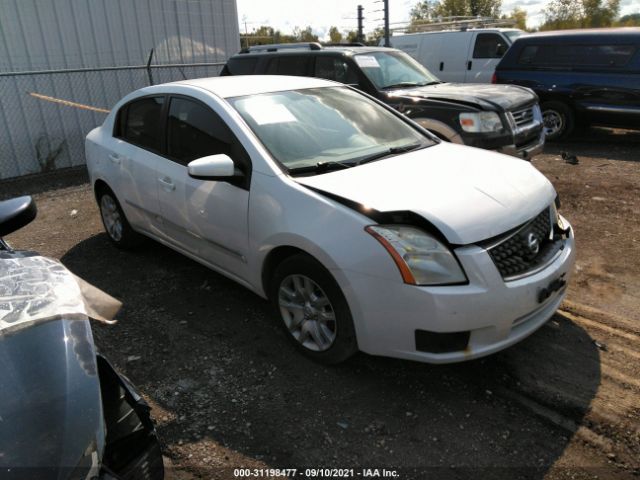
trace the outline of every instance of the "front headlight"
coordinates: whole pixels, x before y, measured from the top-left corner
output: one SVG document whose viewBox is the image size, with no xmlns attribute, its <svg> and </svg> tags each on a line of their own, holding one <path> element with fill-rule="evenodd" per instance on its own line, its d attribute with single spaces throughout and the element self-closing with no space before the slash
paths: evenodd
<svg viewBox="0 0 640 480">
<path fill-rule="evenodd" d="M 552 225 L 557 225 L 562 231 L 566 230 L 566 226 L 564 222 L 563 217 L 559 214 L 559 210 L 560 202 L 559 196 L 556 196 L 556 198 L 550 207 L 551 211 L 551 219 Z M 553 239 L 553 228 L 550 235 L 550 239 Z"/>
<path fill-rule="evenodd" d="M 379 241 L 389 253 L 398 267 L 405 283 L 417 285 L 437 285 L 461 283 L 466 281 L 466 277 L 453 254 L 448 247 L 429 234 L 415 227 L 400 225 L 388 225 L 382 226 L 377 225 L 366 227 L 366 231 Z"/>
<path fill-rule="evenodd" d="M 461 113 L 459 116 L 459 121 L 463 130 L 476 133 L 481 132 L 499 132 L 502 128 L 502 122 L 499 116 L 496 112 L 479 112 L 475 113 Z"/>
</svg>

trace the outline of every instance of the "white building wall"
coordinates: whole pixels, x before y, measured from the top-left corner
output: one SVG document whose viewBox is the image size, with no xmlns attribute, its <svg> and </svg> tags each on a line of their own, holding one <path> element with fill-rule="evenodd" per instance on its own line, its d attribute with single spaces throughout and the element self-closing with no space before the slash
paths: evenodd
<svg viewBox="0 0 640 480">
<path fill-rule="evenodd" d="M 34 98 L 30 92 L 108 109 L 125 94 L 148 84 L 147 71 L 139 69 L 28 75 L 6 75 L 14 72 L 146 65 L 150 50 L 154 49 L 153 64 L 223 63 L 240 49 L 236 1 L 232 0 L 0 0 L 0 179 L 52 169 L 84 164 L 83 142 L 85 134 L 103 121 L 105 114 L 66 106 Z M 154 83 L 219 74 L 220 66 L 153 69 Z"/>
</svg>

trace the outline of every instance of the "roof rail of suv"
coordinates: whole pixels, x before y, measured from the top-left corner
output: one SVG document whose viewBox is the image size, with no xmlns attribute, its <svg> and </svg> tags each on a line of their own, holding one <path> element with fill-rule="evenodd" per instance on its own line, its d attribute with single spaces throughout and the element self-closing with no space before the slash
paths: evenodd
<svg viewBox="0 0 640 480">
<path fill-rule="evenodd" d="M 247 49 L 246 48 L 241 51 L 241 53 L 266 52 L 274 52 L 282 50 L 320 50 L 323 48 L 321 44 L 317 42 L 301 42 L 297 43 L 286 43 L 276 44 L 258 45 L 252 46 Z"/>
<path fill-rule="evenodd" d="M 359 42 L 339 42 L 335 43 L 323 43 L 322 45 L 325 47 L 363 47 L 367 46 L 363 43 Z"/>
</svg>

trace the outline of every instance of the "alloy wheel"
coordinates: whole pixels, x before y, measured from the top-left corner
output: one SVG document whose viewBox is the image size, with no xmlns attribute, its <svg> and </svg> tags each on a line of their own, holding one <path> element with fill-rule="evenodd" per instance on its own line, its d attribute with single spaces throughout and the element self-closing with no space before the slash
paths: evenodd
<svg viewBox="0 0 640 480">
<path fill-rule="evenodd" d="M 337 328 L 335 311 L 328 297 L 319 285 L 307 276 L 299 274 L 293 274 L 284 278 L 279 286 L 278 301 L 282 318 L 289 332 L 301 345 L 310 350 L 319 352 L 329 350 L 336 338 Z"/>
<path fill-rule="evenodd" d="M 105 228 L 110 237 L 116 242 L 122 240 L 123 228 L 122 218 L 117 205 L 114 199 L 109 194 L 105 194 L 101 196 L 100 207 L 101 214 Z"/>
<path fill-rule="evenodd" d="M 562 132 L 565 127 L 565 123 L 563 115 L 559 112 L 554 110 L 545 110 L 543 113 L 543 122 L 546 136 L 551 137 L 555 136 Z"/>
</svg>

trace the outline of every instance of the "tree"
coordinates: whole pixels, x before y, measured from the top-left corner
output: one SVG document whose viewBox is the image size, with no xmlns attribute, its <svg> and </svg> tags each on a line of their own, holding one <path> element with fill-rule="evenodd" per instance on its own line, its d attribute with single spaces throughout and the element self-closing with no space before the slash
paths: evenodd
<svg viewBox="0 0 640 480">
<path fill-rule="evenodd" d="M 434 5 L 434 13 L 438 16 L 448 17 L 449 16 L 469 16 L 498 17 L 500 13 L 502 0 L 443 0 Z"/>
<path fill-rule="evenodd" d="M 415 4 L 410 11 L 410 22 L 429 20 L 433 20 L 436 17 L 435 8 L 440 2 L 428 0 L 424 0 Z"/>
<path fill-rule="evenodd" d="M 527 12 L 519 7 L 515 7 L 510 14 L 510 18 L 516 22 L 516 27 L 522 30 L 526 30 Z"/>
<path fill-rule="evenodd" d="M 435 21 L 440 17 L 463 16 L 472 16 L 493 17 L 497 18 L 500 14 L 502 0 L 422 0 L 414 5 L 410 12 L 410 30 L 415 29 L 416 25 L 430 21 Z"/>
<path fill-rule="evenodd" d="M 369 45 L 378 45 L 380 40 L 380 39 L 384 38 L 384 28 L 380 27 L 378 28 L 377 28 L 372 32 L 367 33 L 366 37 L 366 43 Z"/>
<path fill-rule="evenodd" d="M 329 35 L 331 43 L 338 43 L 342 42 L 343 36 L 340 32 L 337 27 L 333 26 L 329 28 Z"/>
<path fill-rule="evenodd" d="M 539 30 L 551 30 L 562 29 L 579 28 L 582 17 L 582 9 L 579 1 L 571 0 L 551 0 L 548 5 L 543 11 L 546 20 Z"/>
<path fill-rule="evenodd" d="M 635 14 L 630 14 L 622 16 L 619 20 L 615 22 L 616 26 L 628 27 L 635 26 L 640 26 L 640 13 L 633 13 Z"/>
<path fill-rule="evenodd" d="M 620 0 L 607 0 L 603 2 L 603 0 L 582 0 L 584 17 L 583 22 L 583 26 L 588 27 L 598 27 L 611 26 L 618 15 L 620 7 Z"/>
<path fill-rule="evenodd" d="M 313 34 L 311 26 L 307 26 L 304 30 L 299 27 L 294 27 L 293 32 L 293 36 L 295 39 L 295 41 L 302 42 L 318 42 L 319 40 L 317 35 Z"/>
<path fill-rule="evenodd" d="M 359 41 L 358 36 L 358 31 L 356 30 L 350 30 L 352 31 L 344 32 L 343 38 L 346 40 L 347 43 L 355 43 Z"/>
<path fill-rule="evenodd" d="M 547 8 L 543 10 L 545 17 L 545 23 L 539 28 L 543 30 L 611 26 L 618 14 L 620 6 L 620 0 L 551 0 Z"/>
<path fill-rule="evenodd" d="M 492 17 L 496 18 L 499 16 L 502 4 L 501 0 L 468 0 L 469 6 L 469 11 L 470 15 L 475 16 Z"/>
</svg>

